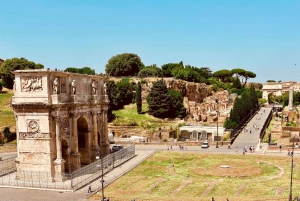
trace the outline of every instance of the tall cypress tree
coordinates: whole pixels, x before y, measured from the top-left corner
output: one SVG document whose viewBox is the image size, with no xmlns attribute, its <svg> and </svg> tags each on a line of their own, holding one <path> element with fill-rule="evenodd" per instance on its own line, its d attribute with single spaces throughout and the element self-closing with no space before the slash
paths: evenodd
<svg viewBox="0 0 300 201">
<path fill-rule="evenodd" d="M 138 81 L 138 85 L 136 93 L 136 98 L 137 112 L 139 115 L 142 111 L 142 100 L 141 91 L 142 91 L 141 87 L 141 83 L 139 82 Z"/>
<path fill-rule="evenodd" d="M 250 93 L 249 91 L 250 95 L 251 109 L 256 108 L 258 105 L 258 97 L 253 84 L 251 84 L 250 89 Z"/>
<path fill-rule="evenodd" d="M 148 107 L 148 113 L 153 116 L 161 118 L 165 118 L 169 116 L 170 104 L 169 106 L 170 98 L 168 94 L 168 90 L 165 81 L 162 79 L 155 82 L 154 82 L 150 92 L 149 92 L 147 97 Z"/>
</svg>

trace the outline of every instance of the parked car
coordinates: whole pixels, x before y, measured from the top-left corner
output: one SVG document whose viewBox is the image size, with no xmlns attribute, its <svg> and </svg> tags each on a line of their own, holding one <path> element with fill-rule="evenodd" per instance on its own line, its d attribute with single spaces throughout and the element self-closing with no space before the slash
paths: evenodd
<svg viewBox="0 0 300 201">
<path fill-rule="evenodd" d="M 201 148 L 209 148 L 209 143 L 206 139 L 201 146 Z"/>
<path fill-rule="evenodd" d="M 113 145 L 111 151 L 114 152 L 118 151 L 125 148 L 123 147 L 125 146 L 119 145 Z"/>
</svg>

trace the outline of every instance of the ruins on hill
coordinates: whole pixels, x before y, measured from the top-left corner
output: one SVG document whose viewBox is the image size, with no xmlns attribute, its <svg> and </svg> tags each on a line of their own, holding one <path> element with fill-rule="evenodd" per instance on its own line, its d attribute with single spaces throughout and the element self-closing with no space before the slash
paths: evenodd
<svg viewBox="0 0 300 201">
<path fill-rule="evenodd" d="M 18 70 L 13 72 L 15 76 L 14 93 L 11 104 L 14 110 L 17 127 L 16 132 L 17 136 L 18 154 L 16 161 L 17 165 L 17 175 L 18 179 L 22 180 L 20 172 L 33 171 L 38 172 L 49 173 L 52 177 L 53 181 L 64 181 L 64 173 L 70 173 L 78 169 L 83 165 L 89 164 L 96 160 L 96 148 L 100 147 L 103 156 L 109 154 L 109 148 L 107 126 L 108 97 L 106 94 L 106 77 L 78 74 L 46 69 L 39 69 L 37 70 Z"/>
</svg>

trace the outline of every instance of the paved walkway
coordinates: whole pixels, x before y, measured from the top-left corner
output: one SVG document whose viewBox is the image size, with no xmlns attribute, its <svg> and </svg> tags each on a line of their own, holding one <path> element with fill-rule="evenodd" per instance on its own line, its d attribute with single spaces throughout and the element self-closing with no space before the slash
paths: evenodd
<svg viewBox="0 0 300 201">
<path fill-rule="evenodd" d="M 146 150 L 140 151 L 142 150 L 136 150 L 136 156 L 127 162 L 126 162 L 118 167 L 107 173 L 104 177 L 104 186 L 106 186 L 108 185 L 128 172 L 134 168 L 154 153 L 155 153 L 155 150 L 151 150 L 145 151 Z M 101 178 L 100 178 L 91 183 L 93 193 L 94 192 L 101 190 Z M 87 190 L 88 192 L 88 188 L 87 186 L 85 187 L 80 189 L 75 193 L 84 193 L 88 196 Z M 104 196 L 108 196 L 109 198 L 109 194 Z"/>
<path fill-rule="evenodd" d="M 272 108 L 269 108 L 263 107 L 259 110 L 258 114 L 253 117 L 245 127 L 247 130 L 246 132 L 243 130 L 236 139 L 233 144 L 231 148 L 235 150 L 238 149 L 238 152 L 241 153 L 243 152 L 243 148 L 246 147 L 246 148 L 249 153 L 249 148 L 250 146 L 254 146 L 256 151 L 260 151 L 262 152 L 266 150 L 268 146 L 267 144 L 262 144 L 262 149 L 260 149 L 259 144 L 260 135 L 261 129 L 265 123 L 266 120 L 269 115 L 272 111 Z M 255 126 L 259 128 L 260 129 L 256 129 Z"/>
</svg>

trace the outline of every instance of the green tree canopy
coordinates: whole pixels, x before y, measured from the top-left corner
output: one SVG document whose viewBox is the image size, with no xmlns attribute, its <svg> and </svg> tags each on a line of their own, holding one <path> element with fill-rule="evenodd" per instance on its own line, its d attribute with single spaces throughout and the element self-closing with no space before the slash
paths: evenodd
<svg viewBox="0 0 300 201">
<path fill-rule="evenodd" d="M 222 80 L 222 81 L 226 80 L 224 79 L 232 76 L 232 72 L 230 70 L 222 69 L 224 70 L 220 70 L 213 73 L 213 76 L 218 78 Z"/>
<path fill-rule="evenodd" d="M 139 81 L 138 84 L 136 94 L 136 98 L 137 112 L 139 115 L 142 111 L 142 97 L 141 93 L 142 91 L 141 84 Z"/>
<path fill-rule="evenodd" d="M 138 76 L 141 77 L 162 77 L 162 70 L 159 68 L 155 66 L 157 65 L 152 65 L 154 66 L 148 66 L 144 67 L 140 72 L 139 70 Z"/>
<path fill-rule="evenodd" d="M 197 72 L 193 70 L 191 69 L 193 68 L 185 68 L 177 67 L 172 70 L 172 74 L 175 78 L 180 79 L 191 82 L 203 83 L 207 83 L 207 80 L 203 77 Z"/>
<path fill-rule="evenodd" d="M 155 82 L 154 82 L 152 87 L 146 98 L 148 103 L 148 113 L 153 116 L 161 118 L 165 118 L 169 117 L 170 105 L 170 98 L 168 94 L 168 90 L 165 81 L 162 79 Z"/>
<path fill-rule="evenodd" d="M 105 69 L 106 73 L 111 76 L 133 76 L 137 75 L 140 70 L 144 67 L 144 65 L 141 60 L 141 59 L 137 54 L 129 53 L 122 53 L 124 54 L 119 54 L 109 59 Z"/>
<path fill-rule="evenodd" d="M 170 98 L 170 103 L 169 101 L 170 106 L 170 110 L 168 115 L 169 115 L 170 118 L 176 118 L 174 117 L 182 118 L 186 116 L 186 112 L 185 108 L 183 104 L 183 98 L 180 92 L 171 89 L 167 91 Z"/>
<path fill-rule="evenodd" d="M 74 67 L 69 67 L 67 68 L 63 71 L 68 72 L 69 72 L 81 74 L 95 75 L 95 70 L 94 70 L 89 67 L 78 68 Z"/>
<path fill-rule="evenodd" d="M 166 84 L 164 80 L 157 80 L 159 81 L 153 83 L 153 86 L 150 91 L 147 97 L 148 107 L 148 113 L 156 117 L 163 118 L 173 118 L 177 117 L 182 118 L 185 116 L 185 109 L 183 105 L 183 98 L 180 93 L 174 90 L 168 90 Z"/>
<path fill-rule="evenodd" d="M 178 67 L 179 68 L 183 69 L 183 67 L 181 63 L 168 63 L 166 64 L 165 64 L 161 66 L 163 75 L 165 77 L 172 77 L 172 71 L 173 69 Z"/>
<path fill-rule="evenodd" d="M 37 64 L 24 58 L 11 58 L 13 59 L 8 59 L 4 61 L 0 68 L 0 75 L 2 79 L 2 83 L 4 87 L 11 89 L 13 88 L 14 80 L 14 76 L 12 73 L 13 71 L 18 70 L 38 69 L 41 69 L 45 67 L 41 64 Z"/>
<path fill-rule="evenodd" d="M 277 81 L 273 80 L 267 80 L 266 82 L 271 83 L 275 82 L 274 83 Z"/>
<path fill-rule="evenodd" d="M 255 78 L 256 76 L 256 74 L 250 71 L 246 71 L 244 75 L 243 75 L 245 79 L 245 81 L 243 85 L 244 87 L 246 84 L 248 79 L 251 78 Z"/>
<path fill-rule="evenodd" d="M 237 69 L 233 69 L 231 70 L 232 74 L 235 74 L 237 78 L 240 78 L 240 76 L 243 76 L 245 72 L 245 70 L 240 68 L 235 68 Z"/>
<path fill-rule="evenodd" d="M 237 89 L 241 89 L 242 87 L 241 83 L 239 78 L 235 78 L 233 82 L 232 86 Z"/>
</svg>

